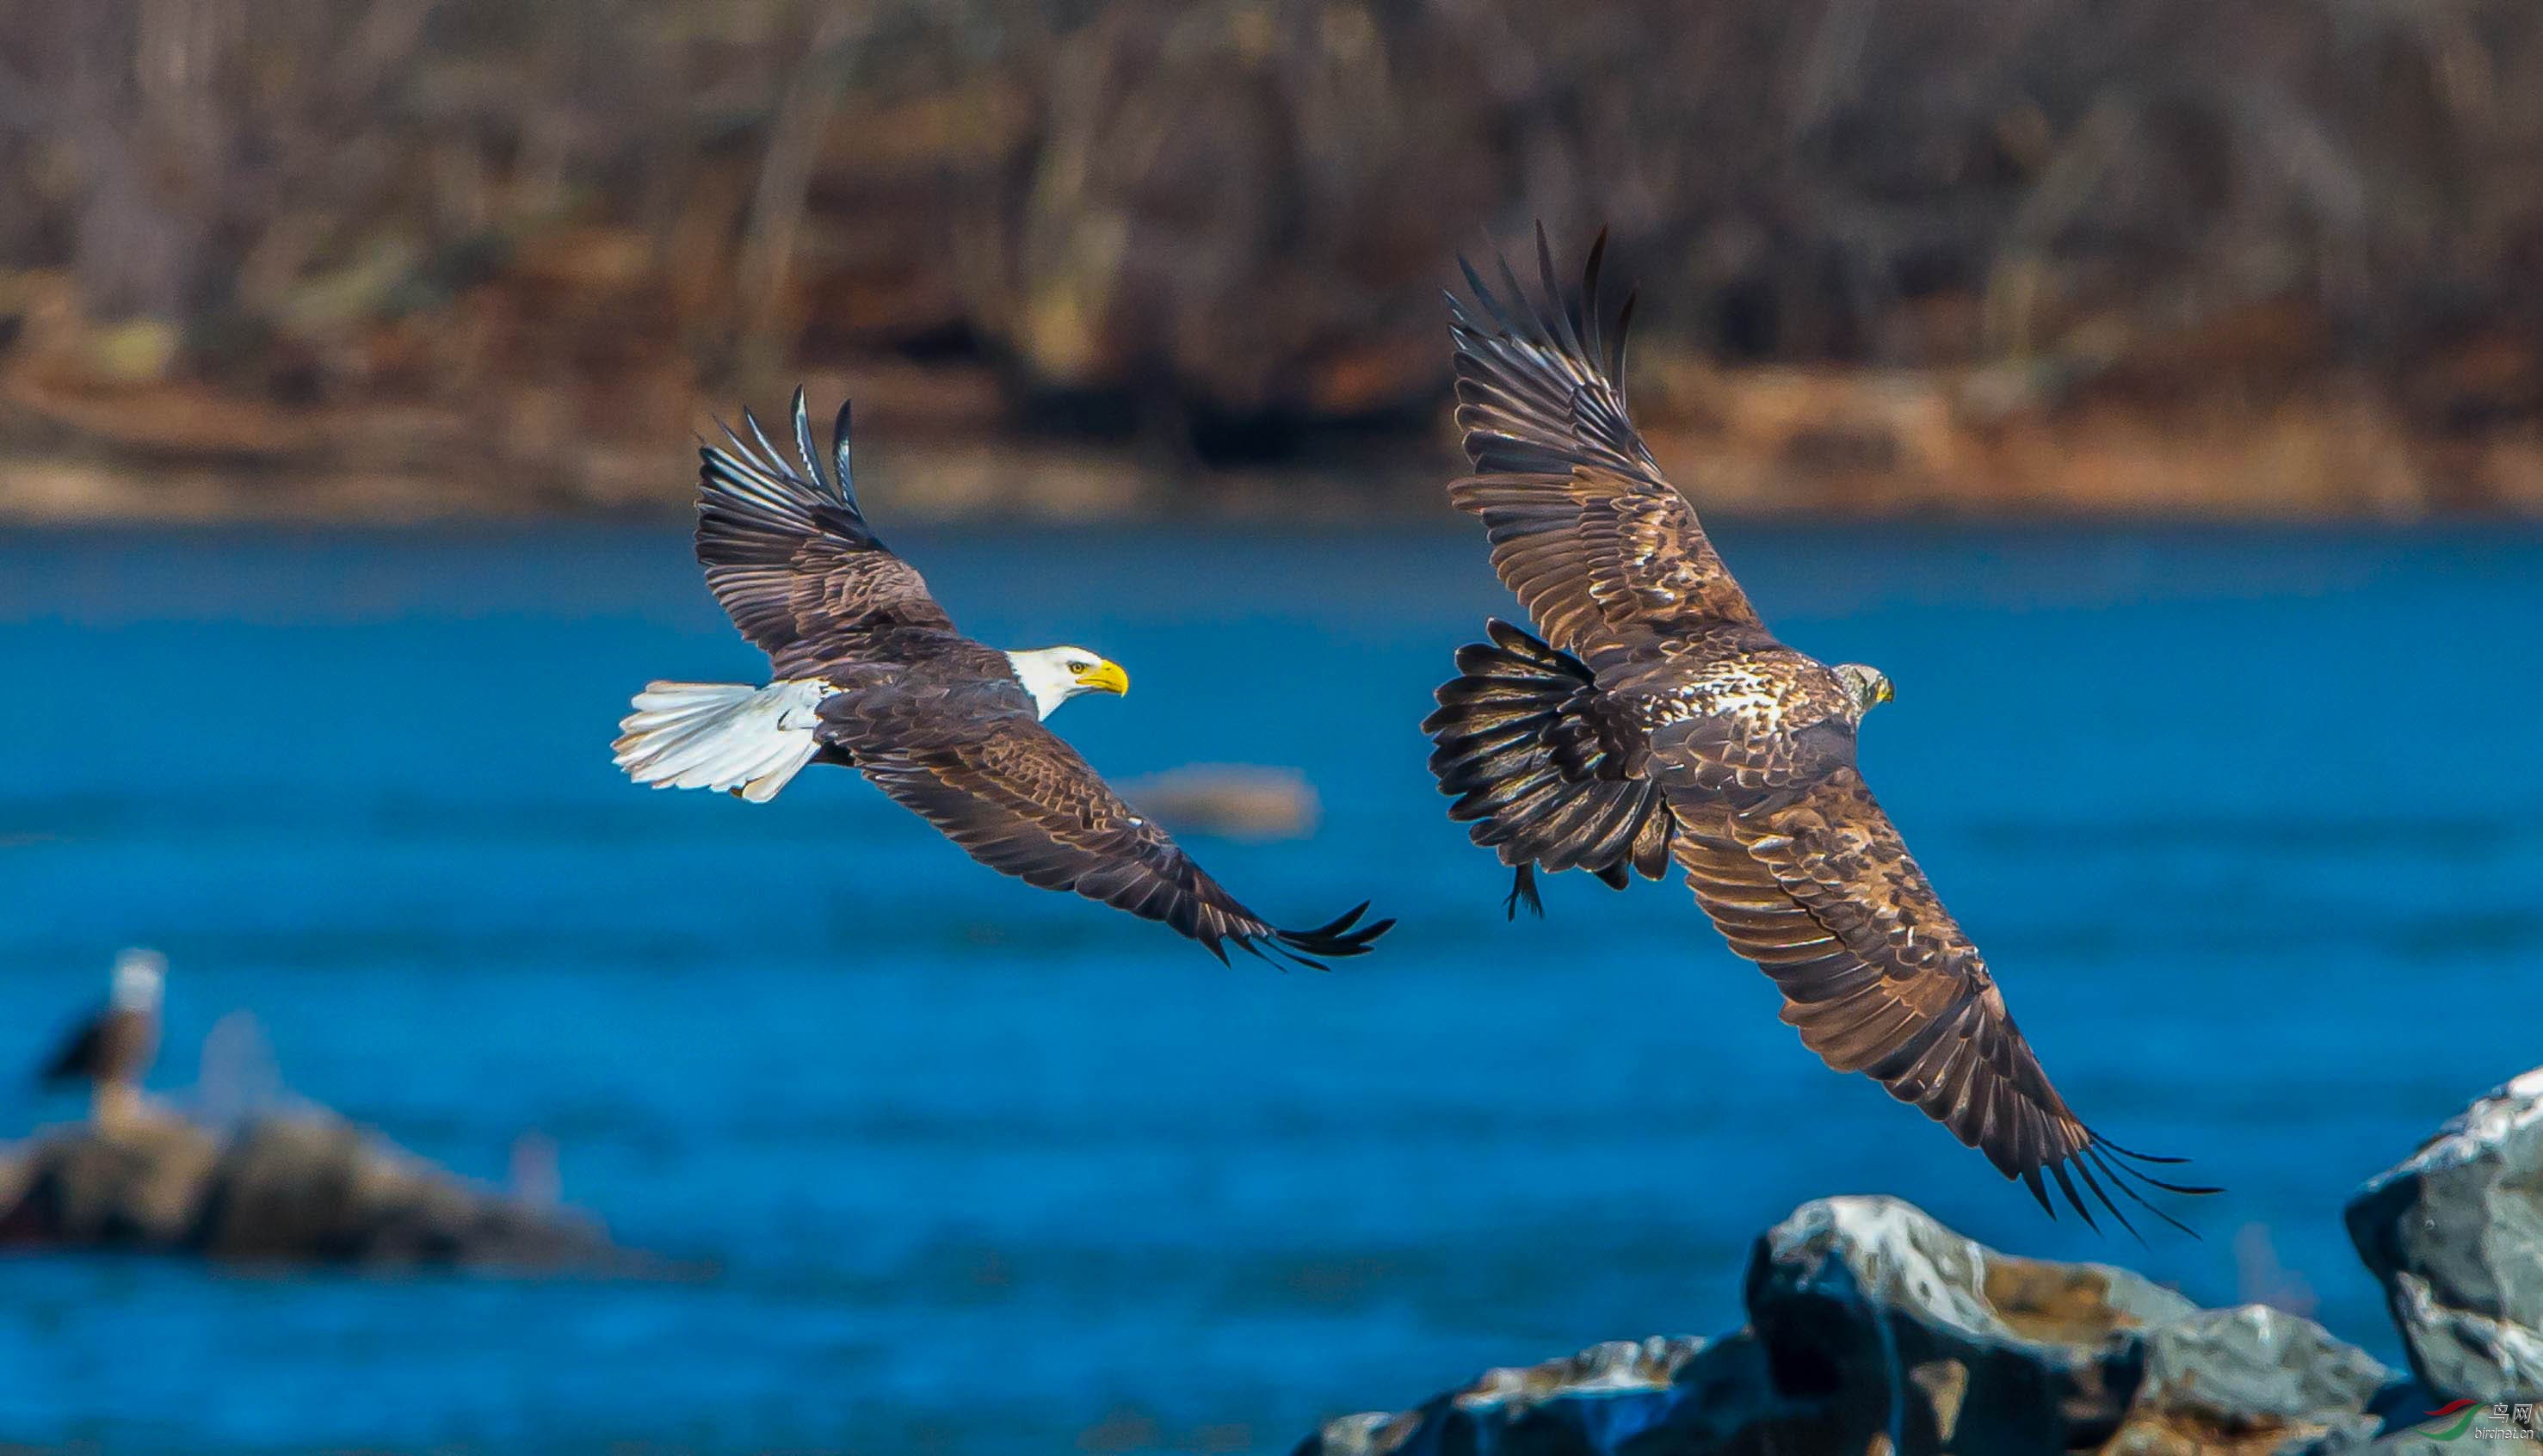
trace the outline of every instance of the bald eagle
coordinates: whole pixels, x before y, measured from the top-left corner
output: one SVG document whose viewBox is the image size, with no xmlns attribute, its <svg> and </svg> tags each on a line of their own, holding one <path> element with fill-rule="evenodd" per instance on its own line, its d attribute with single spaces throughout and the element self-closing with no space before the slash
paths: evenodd
<svg viewBox="0 0 2543 1456">
<path fill-rule="evenodd" d="M 69 1032 L 40 1070 L 39 1081 L 47 1088 L 86 1082 L 92 1088 L 92 1113 L 101 1123 L 118 1120 L 138 1108 L 138 1084 L 153 1062 L 158 1048 L 165 960 L 157 952 L 127 949 L 115 962 L 107 1004 Z"/>
<path fill-rule="evenodd" d="M 1984 960 L 1942 902 L 1871 792 L 1856 761 L 1863 715 L 1893 697 L 1888 677 L 1863 664 L 1824 665 L 1777 641 L 1724 565 L 1687 500 L 1666 481 L 1627 416 L 1622 363 L 1631 297 L 1610 326 L 1602 322 L 1597 283 L 1605 236 L 1590 250 L 1580 290 L 1566 297 L 1539 228 L 1540 301 L 1531 301 L 1504 261 L 1499 297 L 1465 265 L 1472 301 L 1449 294 L 1459 427 L 1474 473 L 1451 484 L 1450 500 L 1485 523 L 1493 566 L 1538 630 L 1490 621 L 1487 642 L 1464 647 L 1425 728 L 1434 742 L 1430 765 L 1457 820 L 1515 873 L 1507 908 L 1538 903 L 1534 875 L 1583 868 L 1616 888 L 1678 865 L 1718 931 L 1775 981 L 1785 1000 L 1782 1018 L 1835 1070 L 1868 1074 L 2023 1183 L 2053 1217 L 2043 1173 L 2088 1223 L 2094 1216 L 2076 1182 L 2125 1226 L 2115 1192 L 2180 1226 L 2130 1186 L 2138 1182 L 2181 1194 L 2214 1191 L 2155 1179 L 2144 1166 L 2181 1161 L 2135 1153 L 2098 1136 L 2061 1099 L 2016 1025 Z"/>
<path fill-rule="evenodd" d="M 703 443 L 696 552 L 711 591 L 743 635 L 772 658 L 774 681 L 760 686 L 655 681 L 636 697 L 614 745 L 616 764 L 642 785 L 726 791 L 752 803 L 769 801 L 809 762 L 847 765 L 991 868 L 1043 888 L 1073 891 L 1171 927 L 1226 961 L 1226 946 L 1306 965 L 1364 954 L 1393 921 L 1361 922 L 1366 902 L 1321 926 L 1280 930 L 1236 901 L 1154 822 L 1131 808 L 1042 721 L 1061 704 L 1085 692 L 1126 693 L 1129 678 L 1120 666 L 1081 647 L 1000 651 L 962 635 L 910 566 L 886 549 L 859 511 L 850 469 L 850 410 L 840 407 L 825 475 L 800 389 L 792 405 L 796 457 L 791 463 L 746 411 L 750 443 L 726 427 L 727 448 Z"/>
</svg>

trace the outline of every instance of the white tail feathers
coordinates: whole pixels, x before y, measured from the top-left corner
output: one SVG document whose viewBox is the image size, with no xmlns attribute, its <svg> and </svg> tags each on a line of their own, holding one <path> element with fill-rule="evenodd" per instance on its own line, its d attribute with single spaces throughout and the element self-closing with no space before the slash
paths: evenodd
<svg viewBox="0 0 2543 1456">
<path fill-rule="evenodd" d="M 653 682 L 637 696 L 614 743 L 615 762 L 637 782 L 659 788 L 703 788 L 732 792 L 754 804 L 772 799 L 816 753 L 817 705 L 832 689 L 817 680 L 781 681 L 755 689 L 746 685 Z"/>
</svg>

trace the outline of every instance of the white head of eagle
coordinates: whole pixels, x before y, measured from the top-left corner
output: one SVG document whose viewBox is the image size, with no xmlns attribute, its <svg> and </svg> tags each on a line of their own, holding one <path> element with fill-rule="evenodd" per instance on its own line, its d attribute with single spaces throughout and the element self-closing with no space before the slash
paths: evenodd
<svg viewBox="0 0 2543 1456">
<path fill-rule="evenodd" d="M 112 982 L 111 1003 L 116 1010 L 145 1013 L 155 1012 L 160 1004 L 166 964 L 164 957 L 153 951 L 135 949 L 123 952 L 115 963 Z"/>
<path fill-rule="evenodd" d="M 1017 677 L 1035 700 L 1039 716 L 1045 719 L 1061 704 L 1080 694 L 1098 691 L 1126 695 L 1129 683 L 1127 673 L 1118 665 L 1083 648 L 1066 646 L 1005 653 Z"/>
</svg>

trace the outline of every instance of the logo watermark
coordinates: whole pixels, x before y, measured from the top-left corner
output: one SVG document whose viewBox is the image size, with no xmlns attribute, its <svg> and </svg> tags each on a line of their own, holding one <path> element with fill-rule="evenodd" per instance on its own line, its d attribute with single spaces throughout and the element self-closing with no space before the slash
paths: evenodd
<svg viewBox="0 0 2543 1456">
<path fill-rule="evenodd" d="M 2469 1400 L 2456 1400 L 2427 1414 L 2420 1425 L 2418 1432 L 2437 1442 L 2454 1442 L 2460 1439 L 2537 1441 L 2537 1404 L 2497 1402 L 2486 1405 Z"/>
</svg>

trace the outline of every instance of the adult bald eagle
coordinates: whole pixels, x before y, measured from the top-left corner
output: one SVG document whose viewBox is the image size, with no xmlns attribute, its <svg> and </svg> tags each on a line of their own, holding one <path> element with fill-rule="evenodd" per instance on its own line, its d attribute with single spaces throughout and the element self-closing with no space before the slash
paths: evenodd
<svg viewBox="0 0 2543 1456">
<path fill-rule="evenodd" d="M 1584 868 L 1617 888 L 1677 864 L 1720 933 L 1774 980 L 1786 1000 L 1782 1016 L 1833 1069 L 1870 1075 L 2025 1185 L 2053 1216 L 2042 1174 L 2089 1222 L 2093 1214 L 2076 1181 L 2125 1225 L 2115 1191 L 2179 1226 L 2130 1187 L 2139 1182 L 2177 1193 L 2212 1192 L 2152 1178 L 2141 1165 L 2179 1162 L 2135 1153 L 2100 1137 L 2067 1107 L 2017 1028 L 1981 956 L 1945 907 L 1866 785 L 1855 754 L 1863 714 L 1892 697 L 1888 678 L 1861 664 L 1824 665 L 1777 641 L 1723 564 L 1686 499 L 1666 481 L 1627 416 L 1622 363 L 1631 297 L 1610 327 L 1599 316 L 1600 235 L 1576 295 L 1562 292 L 1540 228 L 1537 239 L 1543 302 L 1531 301 L 1503 261 L 1500 298 L 1466 266 L 1473 302 L 1449 295 L 1459 424 L 1474 473 L 1449 487 L 1453 503 L 1484 520 L 1494 566 L 1542 636 L 1498 621 L 1455 657 L 1460 675 L 1437 690 L 1430 766 L 1472 838 L 1515 871 L 1509 904 L 1537 907 L 1534 874 Z"/>
<path fill-rule="evenodd" d="M 730 449 L 703 444 L 696 552 L 711 590 L 744 636 L 771 656 L 775 680 L 763 687 L 655 681 L 635 698 L 614 746 L 616 763 L 638 782 L 660 788 L 710 788 L 764 803 L 809 762 L 849 765 L 987 866 L 1044 888 L 1075 892 L 1172 927 L 1226 961 L 1226 946 L 1322 968 L 1321 958 L 1362 955 L 1394 922 L 1360 923 L 1366 902 L 1319 927 L 1283 931 L 1241 905 L 1152 821 L 1133 810 L 1041 720 L 1083 692 L 1127 692 L 1122 667 L 1079 647 L 1001 651 L 963 636 L 911 567 L 887 550 L 862 517 L 852 487 L 849 407 L 836 417 L 830 473 L 824 474 L 800 389 L 793 404 L 796 462 L 789 462 L 745 411 L 754 445 L 726 428 Z"/>
<path fill-rule="evenodd" d="M 158 1048 L 165 960 L 157 952 L 128 949 L 116 959 L 108 1003 L 70 1032 L 40 1069 L 39 1082 L 47 1088 L 85 1082 L 92 1088 L 92 1113 L 100 1122 L 116 1121 L 137 1109 L 139 1083 L 153 1062 Z"/>
</svg>

